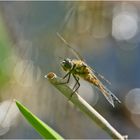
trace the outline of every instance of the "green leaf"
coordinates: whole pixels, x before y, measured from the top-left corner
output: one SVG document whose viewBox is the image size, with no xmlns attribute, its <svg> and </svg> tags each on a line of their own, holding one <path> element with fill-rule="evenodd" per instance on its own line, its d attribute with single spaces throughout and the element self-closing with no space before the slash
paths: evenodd
<svg viewBox="0 0 140 140">
<path fill-rule="evenodd" d="M 63 139 L 61 136 L 50 127 L 38 118 L 32 113 L 24 106 L 19 102 L 20 101 L 15 100 L 17 106 L 22 114 L 25 118 L 34 128 L 43 138 L 48 139 Z"/>
</svg>

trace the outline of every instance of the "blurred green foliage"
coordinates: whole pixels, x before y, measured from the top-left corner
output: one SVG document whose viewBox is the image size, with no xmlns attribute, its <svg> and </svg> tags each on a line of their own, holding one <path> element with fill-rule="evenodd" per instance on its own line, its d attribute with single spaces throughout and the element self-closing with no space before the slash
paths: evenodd
<svg viewBox="0 0 140 140">
<path fill-rule="evenodd" d="M 0 87 L 1 87 L 7 83 L 9 81 L 10 77 L 7 69 L 9 64 L 11 63 L 9 62 L 10 63 L 5 63 L 5 61 L 4 60 L 8 58 L 11 54 L 11 43 L 10 39 L 8 35 L 8 30 L 7 32 L 6 27 L 4 21 L 1 16 L 0 14 Z"/>
</svg>

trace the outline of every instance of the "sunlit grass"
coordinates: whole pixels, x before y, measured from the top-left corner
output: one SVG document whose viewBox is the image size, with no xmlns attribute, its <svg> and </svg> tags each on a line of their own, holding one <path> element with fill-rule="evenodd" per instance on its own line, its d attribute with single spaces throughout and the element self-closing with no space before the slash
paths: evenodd
<svg viewBox="0 0 140 140">
<path fill-rule="evenodd" d="M 22 114 L 25 118 L 34 128 L 43 138 L 48 139 L 63 139 L 62 137 L 49 126 L 42 121 L 38 118 L 23 105 L 18 101 L 15 101 L 17 106 Z"/>
</svg>

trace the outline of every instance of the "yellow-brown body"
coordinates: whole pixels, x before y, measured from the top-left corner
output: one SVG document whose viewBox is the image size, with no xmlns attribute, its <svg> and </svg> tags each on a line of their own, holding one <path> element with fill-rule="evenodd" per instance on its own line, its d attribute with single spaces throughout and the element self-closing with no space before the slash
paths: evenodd
<svg viewBox="0 0 140 140">
<path fill-rule="evenodd" d="M 87 81 L 97 87 L 106 98 L 112 105 L 114 108 L 114 101 L 116 101 L 120 103 L 119 99 L 109 90 L 107 89 L 97 77 L 94 72 L 84 61 L 75 59 L 73 60 L 72 60 L 68 58 L 66 59 L 62 62 L 62 68 L 66 71 L 71 74 L 75 77 L 78 77 L 78 79 L 81 78 Z"/>
<path fill-rule="evenodd" d="M 105 89 L 103 85 L 100 81 L 94 74 L 89 66 L 84 62 L 80 60 L 72 60 L 72 63 L 75 64 L 75 67 L 72 72 L 73 74 L 87 81 L 97 87 L 98 87 L 101 92 L 107 96 L 108 94 L 106 90 L 105 92 Z"/>
</svg>

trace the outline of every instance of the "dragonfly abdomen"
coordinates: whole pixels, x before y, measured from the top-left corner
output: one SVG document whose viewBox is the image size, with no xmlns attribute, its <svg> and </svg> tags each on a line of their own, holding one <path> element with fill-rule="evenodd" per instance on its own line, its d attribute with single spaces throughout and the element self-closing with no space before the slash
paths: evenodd
<svg viewBox="0 0 140 140">
<path fill-rule="evenodd" d="M 84 78 L 84 79 L 92 84 L 97 87 L 100 91 L 105 97 L 112 106 L 114 107 L 114 101 L 116 101 L 120 103 L 120 100 L 109 90 L 100 82 L 97 78 L 90 74 L 89 74 L 85 77 Z"/>
<path fill-rule="evenodd" d="M 95 77 L 90 74 L 84 76 L 84 80 L 88 81 L 90 83 L 95 85 L 96 86 L 100 85 L 99 84 L 99 80 Z"/>
</svg>

